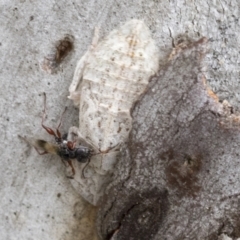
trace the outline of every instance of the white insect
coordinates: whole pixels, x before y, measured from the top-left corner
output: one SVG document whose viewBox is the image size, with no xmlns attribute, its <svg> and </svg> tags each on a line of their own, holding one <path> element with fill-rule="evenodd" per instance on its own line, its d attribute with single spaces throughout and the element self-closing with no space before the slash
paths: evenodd
<svg viewBox="0 0 240 240">
<path fill-rule="evenodd" d="M 139 20 L 131 20 L 118 29 L 114 30 L 104 39 L 97 44 L 98 37 L 96 31 L 92 45 L 78 63 L 75 72 L 73 80 L 69 88 L 70 97 L 79 108 L 80 112 L 79 119 L 79 128 L 74 127 L 70 128 L 68 137 L 72 139 L 72 133 L 77 134 L 80 141 L 82 139 L 90 144 L 100 154 L 92 157 L 89 165 L 86 170 L 87 174 L 86 179 L 82 178 L 82 170 L 85 165 L 75 162 L 76 176 L 72 181 L 73 185 L 82 196 L 92 204 L 97 205 L 100 198 L 104 193 L 105 186 L 110 182 L 111 176 L 121 144 L 126 141 L 132 126 L 132 119 L 130 114 L 130 110 L 134 103 L 145 90 L 149 82 L 150 77 L 157 72 L 159 64 L 159 53 L 154 41 L 149 30 L 143 22 Z"/>
</svg>

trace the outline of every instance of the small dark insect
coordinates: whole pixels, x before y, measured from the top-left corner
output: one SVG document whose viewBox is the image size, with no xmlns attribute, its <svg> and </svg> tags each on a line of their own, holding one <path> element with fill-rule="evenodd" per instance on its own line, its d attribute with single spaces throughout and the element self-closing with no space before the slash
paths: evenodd
<svg viewBox="0 0 240 240">
<path fill-rule="evenodd" d="M 62 136 L 59 130 L 60 127 L 62 123 L 62 119 L 64 114 L 65 113 L 67 108 L 65 108 L 65 109 L 61 116 L 59 125 L 57 127 L 55 133 L 54 130 L 44 125 L 44 122 L 46 114 L 46 95 L 44 92 L 44 107 L 41 126 L 51 135 L 54 136 L 55 140 L 54 144 L 41 139 L 36 140 L 35 145 L 31 144 L 35 149 L 38 153 L 40 155 L 42 155 L 50 153 L 55 154 L 60 156 L 62 161 L 66 166 L 66 162 L 71 167 L 72 171 L 72 176 L 68 176 L 68 178 L 73 178 L 75 174 L 75 170 L 73 166 L 72 161 L 73 159 L 77 159 L 78 162 L 84 163 L 88 161 L 88 163 L 92 155 L 92 151 L 90 148 L 83 146 L 76 147 L 76 142 L 68 141 L 66 139 L 66 135 Z M 38 148 L 45 150 L 41 153 Z M 24 140 L 26 140 L 25 137 Z M 83 175 L 84 177 L 84 172 Z"/>
<path fill-rule="evenodd" d="M 44 70 L 51 74 L 55 73 L 59 65 L 68 54 L 73 48 L 73 37 L 69 35 L 67 35 L 62 39 L 58 41 L 57 42 L 54 47 L 50 54 L 48 54 L 45 58 L 44 56 L 44 61 L 42 62 L 42 66 L 43 70 Z"/>
<path fill-rule="evenodd" d="M 56 46 L 56 53 L 55 58 L 57 63 L 59 64 L 67 55 L 73 48 L 73 41 L 72 36 L 66 36 L 66 37 L 58 42 Z"/>
</svg>

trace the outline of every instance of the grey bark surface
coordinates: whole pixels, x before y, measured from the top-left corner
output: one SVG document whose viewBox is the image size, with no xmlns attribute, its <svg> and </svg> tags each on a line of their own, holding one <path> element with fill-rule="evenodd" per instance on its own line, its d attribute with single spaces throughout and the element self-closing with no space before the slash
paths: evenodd
<svg viewBox="0 0 240 240">
<path fill-rule="evenodd" d="M 100 219 L 99 223 L 104 239 L 117 231 L 114 239 L 147 239 L 151 234 L 151 239 L 217 239 L 219 233 L 227 233 L 235 237 L 239 237 L 239 194 L 237 190 L 239 186 L 238 170 L 240 153 L 237 147 L 240 136 L 239 128 L 240 118 L 232 113 L 232 109 L 226 101 L 219 103 L 217 98 L 206 85 L 203 73 L 202 59 L 206 48 L 206 38 L 196 42 L 176 48 L 171 56 L 169 61 L 159 72 L 158 76 L 152 79 L 148 90 L 139 101 L 132 112 L 133 120 L 133 128 L 127 146 L 117 166 L 115 181 L 109 188 L 107 196 L 99 213 Z M 230 226 L 226 227 L 227 221 L 230 221 Z"/>
<path fill-rule="evenodd" d="M 234 239 L 240 237 L 239 228 L 239 149 L 239 131 L 238 123 L 227 104 L 222 105 L 211 97 L 201 81 L 204 72 L 207 83 L 218 96 L 221 103 L 225 98 L 237 113 L 240 101 L 239 66 L 240 26 L 239 22 L 240 8 L 238 1 L 156 1 L 152 0 L 148 1 L 73 1 L 69 2 L 61 1 L 1 1 L 0 33 L 0 84 L 0 106 L 1 114 L 0 121 L 1 151 L 0 200 L 0 239 L 62 239 L 66 240 L 103 238 L 108 239 L 151 239 L 217 239 L 223 233 Z M 18 138 L 18 135 L 34 138 L 51 139 L 41 126 L 41 118 L 43 106 L 43 92 L 47 93 L 47 115 L 46 126 L 55 127 L 65 106 L 69 106 L 61 131 L 66 133 L 70 126 L 78 126 L 78 112 L 67 99 L 68 87 L 71 82 L 76 64 L 91 42 L 95 25 L 101 25 L 101 35 L 105 36 L 112 29 L 131 18 L 144 19 L 160 49 L 160 75 L 152 80 L 151 87 L 135 107 L 133 112 L 134 126 L 128 145 L 122 150 L 122 155 L 116 167 L 115 180 L 107 189 L 108 194 L 98 213 L 98 238 L 95 232 L 95 222 L 97 209 L 89 205 L 75 192 L 66 176 L 64 166 L 57 156 L 38 156 L 34 149 Z M 56 69 L 56 73 L 52 75 L 42 69 L 41 64 L 45 57 L 51 54 L 57 41 L 64 38 L 67 33 L 74 37 L 74 49 Z M 167 58 L 183 37 L 195 40 L 205 37 L 209 40 L 207 44 L 198 43 L 177 54 L 168 63 Z M 199 54 L 203 56 L 207 48 L 205 58 L 199 59 Z"/>
</svg>

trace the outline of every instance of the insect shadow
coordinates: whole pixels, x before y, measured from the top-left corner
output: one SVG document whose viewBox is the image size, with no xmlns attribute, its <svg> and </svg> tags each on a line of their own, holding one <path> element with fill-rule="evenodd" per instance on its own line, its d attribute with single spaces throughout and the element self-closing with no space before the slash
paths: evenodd
<svg viewBox="0 0 240 240">
<path fill-rule="evenodd" d="M 72 171 L 72 175 L 71 176 L 67 176 L 68 178 L 73 179 L 75 174 L 75 170 L 73 166 L 72 161 L 74 159 L 81 163 L 85 163 L 88 162 L 84 168 L 82 174 L 85 179 L 84 172 L 85 168 L 88 164 L 92 155 L 93 155 L 93 150 L 88 147 L 82 146 L 80 146 L 76 147 L 76 141 L 68 141 L 67 138 L 67 134 L 62 135 L 59 130 L 62 124 L 62 120 L 65 113 L 67 109 L 67 107 L 66 106 L 60 118 L 60 121 L 55 131 L 51 128 L 46 126 L 44 123 L 46 116 L 46 95 L 44 92 L 44 107 L 41 125 L 50 135 L 54 136 L 55 140 L 55 143 L 51 143 L 44 140 L 38 139 L 35 142 L 35 144 L 30 143 L 25 137 L 19 136 L 21 138 L 34 147 L 38 154 L 40 155 L 49 154 L 47 153 L 55 154 L 61 157 L 61 159 L 65 166 L 67 166 L 67 164 L 71 167 Z M 42 153 L 40 149 L 44 151 Z"/>
</svg>

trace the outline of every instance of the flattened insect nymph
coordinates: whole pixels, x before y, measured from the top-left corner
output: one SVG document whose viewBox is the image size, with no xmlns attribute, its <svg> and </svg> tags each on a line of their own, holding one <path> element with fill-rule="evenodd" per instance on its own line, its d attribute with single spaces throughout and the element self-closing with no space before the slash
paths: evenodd
<svg viewBox="0 0 240 240">
<path fill-rule="evenodd" d="M 88 173 L 87 181 L 77 176 L 82 166 L 76 167 L 78 169 L 75 178 L 72 182 L 74 186 L 83 197 L 96 206 L 104 191 L 104 187 L 110 180 L 110 176 L 113 171 L 119 149 L 122 143 L 126 142 L 132 127 L 132 119 L 130 114 L 130 110 L 141 94 L 143 94 L 149 82 L 150 77 L 157 72 L 159 65 L 159 53 L 154 41 L 149 30 L 143 22 L 139 20 L 131 20 L 118 29 L 112 31 L 108 36 L 97 44 L 98 35 L 97 31 L 93 40 L 92 45 L 78 63 L 75 71 L 73 80 L 69 88 L 70 95 L 69 98 L 73 100 L 75 105 L 79 107 L 79 128 L 74 127 L 70 128 L 68 136 L 70 140 L 73 133 L 78 135 L 78 139 L 83 139 L 89 143 L 100 154 L 93 157 L 87 169 Z"/>
</svg>

